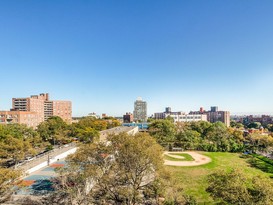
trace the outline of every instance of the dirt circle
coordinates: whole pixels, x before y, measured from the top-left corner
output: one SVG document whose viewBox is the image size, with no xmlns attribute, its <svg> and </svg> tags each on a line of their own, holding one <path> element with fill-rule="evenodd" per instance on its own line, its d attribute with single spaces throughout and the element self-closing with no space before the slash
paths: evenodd
<svg viewBox="0 0 273 205">
<path fill-rule="evenodd" d="M 208 157 L 193 151 L 188 151 L 184 152 L 164 152 L 164 155 L 170 156 L 170 153 L 174 154 L 177 153 L 177 154 L 182 153 L 191 155 L 194 160 L 195 161 L 175 161 L 165 160 L 164 164 L 166 165 L 173 166 L 197 166 L 209 163 L 210 161 L 211 163 L 211 158 Z M 180 156 L 171 155 L 171 157 L 179 159 L 180 159 L 184 158 Z"/>
</svg>

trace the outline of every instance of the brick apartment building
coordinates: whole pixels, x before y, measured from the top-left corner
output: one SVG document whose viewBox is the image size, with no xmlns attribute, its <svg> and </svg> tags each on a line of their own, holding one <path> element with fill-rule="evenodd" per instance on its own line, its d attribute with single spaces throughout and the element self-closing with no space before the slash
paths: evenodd
<svg viewBox="0 0 273 205">
<path fill-rule="evenodd" d="M 68 123 L 71 123 L 72 119 L 72 105 L 71 101 L 49 100 L 49 93 L 43 93 L 39 95 L 33 95 L 29 97 L 25 98 L 12 98 L 12 107 L 11 111 L 0 111 L 0 124 L 5 124 L 16 123 L 25 124 L 31 127 L 35 127 L 39 124 L 47 119 L 52 116 L 58 116 Z"/>
<path fill-rule="evenodd" d="M 130 113 L 125 113 L 127 114 L 123 115 L 123 123 L 129 123 L 133 122 L 134 118 L 132 113 L 128 112 Z"/>
<path fill-rule="evenodd" d="M 223 122 L 228 128 L 230 125 L 230 112 L 228 111 L 219 111 L 217 106 L 212 106 L 210 111 L 206 111 L 201 107 L 199 111 L 191 111 L 190 114 L 206 114 L 207 116 L 208 121 L 212 123 L 217 122 Z"/>
<path fill-rule="evenodd" d="M 0 124 L 8 124 L 12 123 L 25 124 L 30 127 L 37 127 L 39 124 L 39 119 L 38 121 L 39 116 L 36 112 L 20 111 L 0 111 Z"/>
</svg>

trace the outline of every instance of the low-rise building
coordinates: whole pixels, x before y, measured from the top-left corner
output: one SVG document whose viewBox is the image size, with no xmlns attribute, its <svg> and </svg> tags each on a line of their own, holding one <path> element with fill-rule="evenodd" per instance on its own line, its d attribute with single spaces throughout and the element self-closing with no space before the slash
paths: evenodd
<svg viewBox="0 0 273 205">
<path fill-rule="evenodd" d="M 123 114 L 123 123 L 130 123 L 134 121 L 134 119 L 133 114 L 129 112 L 130 113 L 126 113 L 124 116 Z"/>
<path fill-rule="evenodd" d="M 101 131 L 100 130 L 100 134 L 99 141 L 102 142 L 107 142 L 107 137 L 110 135 L 117 135 L 122 133 L 126 133 L 130 135 L 134 135 L 139 132 L 139 130 L 138 126 L 133 127 L 119 126 L 117 127 L 116 127 L 109 129 Z"/>
<path fill-rule="evenodd" d="M 172 112 L 170 107 L 167 107 L 165 110 L 165 112 L 158 113 L 154 113 L 154 119 L 166 119 L 164 118 L 170 117 L 174 119 L 174 122 L 184 122 L 201 121 L 207 121 L 207 115 L 198 113 L 188 114 L 185 113 L 180 111 L 176 112 Z"/>
<path fill-rule="evenodd" d="M 34 128 L 38 126 L 40 122 L 39 115 L 39 114 L 35 112 L 22 111 L 18 111 L 14 110 L 16 111 L 0 111 L 0 124 L 13 124 L 17 123 L 20 124 L 24 124 L 28 126 L 28 127 L 32 127 Z"/>
<path fill-rule="evenodd" d="M 160 119 L 164 119 L 170 114 L 168 114 L 164 112 L 160 112 L 158 113 L 154 113 L 154 119 L 158 119 L 156 120 Z"/>
<path fill-rule="evenodd" d="M 175 120 L 173 121 L 175 122 L 190 122 L 203 121 L 207 121 L 207 115 L 203 114 L 178 114 L 174 115 L 168 115 Z"/>
</svg>

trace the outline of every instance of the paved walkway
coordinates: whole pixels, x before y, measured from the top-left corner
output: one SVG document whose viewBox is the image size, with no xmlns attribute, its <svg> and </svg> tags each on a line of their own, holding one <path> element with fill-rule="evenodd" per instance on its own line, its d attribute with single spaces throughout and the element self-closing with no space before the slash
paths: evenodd
<svg viewBox="0 0 273 205">
<path fill-rule="evenodd" d="M 55 157 L 63 153 L 76 147 L 76 145 L 75 143 L 71 143 L 64 146 L 59 147 L 61 148 L 55 148 L 55 149 L 45 153 L 42 155 L 36 158 L 31 161 L 27 162 L 22 165 L 17 167 L 17 169 L 21 169 L 23 172 L 23 173 L 32 168 L 42 163 L 43 162 L 48 161 L 48 157 L 50 159 Z"/>
<path fill-rule="evenodd" d="M 173 166 L 197 166 L 209 163 L 212 160 L 208 157 L 203 155 L 196 152 L 192 152 L 188 151 L 186 152 L 164 152 L 164 154 L 170 156 L 169 153 L 175 154 L 176 153 L 183 153 L 191 155 L 193 157 L 194 161 L 175 161 L 165 160 L 164 164 L 166 165 Z M 181 156 L 179 156 L 171 155 L 171 157 L 179 159 L 181 159 Z"/>
</svg>

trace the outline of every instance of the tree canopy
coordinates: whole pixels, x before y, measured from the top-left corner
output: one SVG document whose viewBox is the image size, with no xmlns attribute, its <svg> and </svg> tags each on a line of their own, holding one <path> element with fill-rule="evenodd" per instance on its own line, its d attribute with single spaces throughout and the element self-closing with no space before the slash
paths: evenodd
<svg viewBox="0 0 273 205">
<path fill-rule="evenodd" d="M 271 179 L 257 176 L 258 177 L 250 178 L 242 170 L 236 169 L 238 170 L 232 169 L 234 170 L 227 171 L 221 170 L 209 175 L 208 180 L 209 185 L 207 190 L 211 195 L 214 199 L 221 200 L 229 204 L 243 204 L 250 205 L 254 204 L 261 205 L 268 205 L 273 204 L 273 183 Z"/>
<path fill-rule="evenodd" d="M 158 200 L 159 194 L 158 187 L 160 172 L 163 168 L 162 148 L 156 142 L 153 138 L 146 134 L 141 133 L 134 136 L 123 134 L 109 137 L 110 144 L 106 145 L 101 143 L 97 144 L 88 144 L 84 145 L 73 155 L 67 159 L 68 165 L 66 169 L 60 171 L 60 177 L 57 183 L 57 191 L 54 196 L 55 199 L 60 198 L 59 204 L 79 204 L 98 203 L 103 201 L 108 204 L 111 203 L 121 203 L 131 204 L 142 203 L 149 200 Z M 58 193 L 62 193 L 61 197 Z M 66 197 L 62 197 L 64 193 Z"/>
</svg>

